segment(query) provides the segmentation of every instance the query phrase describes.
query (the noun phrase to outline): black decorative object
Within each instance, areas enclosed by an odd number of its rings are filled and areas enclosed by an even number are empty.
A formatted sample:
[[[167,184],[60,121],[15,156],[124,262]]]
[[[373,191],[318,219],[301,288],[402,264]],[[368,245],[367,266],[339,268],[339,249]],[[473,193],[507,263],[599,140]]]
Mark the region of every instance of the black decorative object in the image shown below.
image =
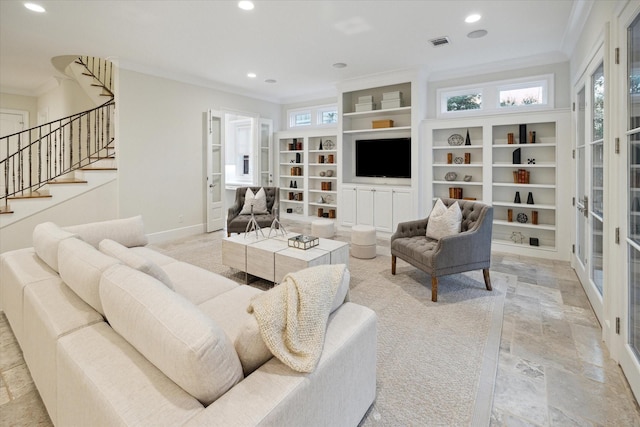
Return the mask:
[[[323,150],[323,143],[321,139],[320,138],[319,150]]]
[[[290,182],[290,184],[289,188],[294,188],[294,184],[292,179]]]
[[[536,143],[536,131],[532,131],[531,133],[530,131],[531,136],[531,140],[530,142],[532,143]]]
[[[533,246],[539,246],[539,240],[540,239],[531,237],[530,240],[530,245]]]
[[[514,149],[512,156],[513,165],[514,164],[521,164],[521,149],[519,148],[515,150]]]
[[[515,195],[514,202],[515,203],[521,203],[520,195],[518,191],[517,191]]]
[[[293,213],[293,209],[291,208],[287,208],[286,211],[288,213]]]
[[[527,137],[526,124],[523,124],[519,125],[519,143],[521,144],[525,144],[527,141]]]
[[[521,212],[522,213],[518,213],[516,218],[518,222],[523,223],[527,223],[528,219],[527,215],[526,214]]]
[[[301,155],[300,153],[296,153],[296,163],[301,163]]]
[[[297,188],[297,181],[294,181],[293,184],[293,188]]]
[[[535,164],[535,159],[533,158],[529,158],[527,162],[529,164]]]
[[[471,142],[468,129],[467,128],[465,143],[465,145],[471,145]]]
[[[528,193],[527,204],[534,204],[534,200],[533,197],[532,192],[530,192]]]

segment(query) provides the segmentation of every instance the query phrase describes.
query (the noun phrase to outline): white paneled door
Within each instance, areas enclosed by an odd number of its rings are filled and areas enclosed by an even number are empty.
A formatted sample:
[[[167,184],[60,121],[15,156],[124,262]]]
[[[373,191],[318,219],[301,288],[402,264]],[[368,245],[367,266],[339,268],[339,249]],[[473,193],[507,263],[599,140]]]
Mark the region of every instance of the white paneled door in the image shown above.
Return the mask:
[[[640,6],[636,4],[633,10],[629,10],[621,16],[619,39],[624,43],[620,50],[620,64],[625,66],[624,89],[627,97],[625,109],[624,139],[621,138],[621,155],[626,157],[626,167],[622,178],[623,182],[621,186],[625,194],[621,199],[620,211],[624,213],[624,218],[621,218],[620,245],[624,247],[623,255],[627,288],[624,296],[623,315],[619,330],[623,341],[620,364],[636,397],[640,396]]]
[[[596,53],[576,88],[577,96],[575,114],[576,137],[575,158],[576,164],[575,209],[575,244],[573,265],[599,321],[604,322],[603,305],[604,243],[603,210],[604,184],[604,120],[605,82],[602,46]]]
[[[224,123],[222,113],[211,110],[209,110],[207,116],[207,172],[206,181],[207,228],[207,232],[217,231],[224,228],[225,215],[224,196],[225,181],[224,166],[224,143],[223,145]]]

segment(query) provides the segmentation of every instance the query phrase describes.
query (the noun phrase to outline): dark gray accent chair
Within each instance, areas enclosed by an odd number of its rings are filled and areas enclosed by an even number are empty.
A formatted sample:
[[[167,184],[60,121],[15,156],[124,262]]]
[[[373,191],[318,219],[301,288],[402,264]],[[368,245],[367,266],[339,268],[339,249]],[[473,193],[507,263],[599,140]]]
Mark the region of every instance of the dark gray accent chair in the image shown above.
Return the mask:
[[[250,221],[251,215],[240,215],[245,202],[245,196],[247,188],[251,188],[254,194],[258,192],[260,188],[264,188],[266,199],[268,214],[255,214],[255,219],[260,227],[269,227],[277,216],[279,220],[279,196],[280,192],[278,187],[266,187],[256,186],[256,187],[240,187],[236,189],[236,194],[234,204],[228,209],[227,222],[227,233],[229,237],[233,233],[241,233],[245,232],[247,225]]]
[[[396,275],[396,259],[399,258],[431,275],[432,293],[432,301],[437,302],[438,277],[458,273],[479,269],[483,270],[485,286],[488,291],[492,290],[489,272],[491,253],[493,210],[491,206],[479,202],[453,199],[442,199],[443,203],[448,207],[457,201],[462,211],[462,224],[460,233],[436,240],[426,237],[428,218],[400,223],[395,233],[391,236],[392,274]]]

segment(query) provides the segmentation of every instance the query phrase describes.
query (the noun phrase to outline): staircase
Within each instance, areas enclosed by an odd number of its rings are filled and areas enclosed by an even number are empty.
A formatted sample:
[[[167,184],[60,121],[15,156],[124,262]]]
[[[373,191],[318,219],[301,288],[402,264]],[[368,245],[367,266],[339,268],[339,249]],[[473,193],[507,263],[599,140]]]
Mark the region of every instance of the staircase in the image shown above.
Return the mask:
[[[114,120],[115,103],[113,99],[113,66],[109,61],[88,57],[78,57],[67,66],[67,73],[75,78],[91,98],[98,101],[100,106],[95,108],[0,138],[0,229],[21,219],[68,199],[75,197],[91,188],[116,179],[116,172]]]

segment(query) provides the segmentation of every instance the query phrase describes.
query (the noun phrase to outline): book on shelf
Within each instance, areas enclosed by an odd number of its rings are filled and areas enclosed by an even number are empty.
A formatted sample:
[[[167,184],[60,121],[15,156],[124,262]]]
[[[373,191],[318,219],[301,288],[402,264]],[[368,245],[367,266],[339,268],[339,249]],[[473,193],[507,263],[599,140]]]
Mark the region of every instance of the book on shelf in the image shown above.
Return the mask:
[[[449,187],[449,198],[456,199],[462,199],[463,197],[463,189],[460,187]]]
[[[530,171],[523,169],[518,169],[517,171],[513,171],[513,177],[514,183],[527,184],[529,184],[530,178]]]

